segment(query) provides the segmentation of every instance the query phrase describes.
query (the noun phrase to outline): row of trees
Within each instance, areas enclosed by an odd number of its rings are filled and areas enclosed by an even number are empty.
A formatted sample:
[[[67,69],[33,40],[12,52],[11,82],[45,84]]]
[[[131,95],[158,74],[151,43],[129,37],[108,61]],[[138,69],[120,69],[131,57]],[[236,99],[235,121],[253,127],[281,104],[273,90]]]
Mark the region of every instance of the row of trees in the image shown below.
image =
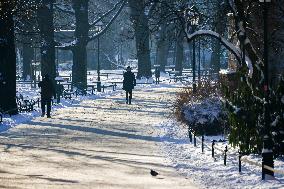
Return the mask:
[[[157,3],[157,10],[160,19],[153,19],[154,22],[159,20],[159,24],[157,32],[159,37],[158,44],[158,62],[163,66],[167,52],[167,46],[174,29],[179,28],[179,32],[175,34],[177,44],[186,37],[188,42],[201,38],[212,44],[211,68],[218,73],[221,67],[220,60],[224,47],[229,50],[232,58],[234,73],[227,75],[228,82],[223,82],[223,92],[227,102],[226,104],[229,111],[230,137],[230,141],[233,145],[240,146],[242,153],[261,152],[263,146],[262,143],[264,135],[269,135],[273,140],[273,148],[276,156],[283,149],[284,129],[283,125],[284,121],[283,113],[284,101],[284,79],[281,80],[281,73],[283,79],[283,61],[279,60],[283,57],[283,27],[284,3],[280,0],[276,0],[266,4],[268,10],[267,25],[264,25],[264,4],[258,1],[250,0],[246,1],[236,0],[219,0],[205,1],[201,0],[193,2],[183,1],[171,1],[162,0],[158,1],[152,1],[153,4]],[[268,48],[266,49],[269,53],[268,68],[269,97],[265,100],[267,88],[264,76],[264,26],[268,31]],[[190,23],[195,13],[201,15],[201,19],[197,28],[198,32]],[[265,117],[264,110],[267,103],[269,103],[269,124],[270,130],[265,125]],[[180,50],[182,46],[177,45],[177,52],[183,50]],[[180,69],[177,62],[176,68]]]
[[[221,69],[221,58],[224,53],[222,45],[231,52],[237,72],[233,77],[234,85],[226,86],[224,92],[230,112],[230,123],[231,129],[230,140],[235,145],[240,145],[243,151],[260,151],[262,146],[261,139],[265,131],[263,109],[267,102],[263,100],[265,96],[263,72],[264,67],[263,60],[263,31],[262,6],[259,2],[252,0],[247,1],[235,0],[200,0],[191,2],[184,0],[150,0],[138,1],[134,0],[109,2],[111,8],[107,8],[101,13],[89,10],[95,10],[104,2],[87,0],[47,0],[43,1],[37,0],[30,1],[24,0],[13,1],[3,0],[0,5],[0,49],[0,87],[1,91],[0,104],[1,108],[12,113],[17,113],[15,98],[16,92],[16,60],[14,40],[14,34],[17,33],[17,40],[21,40],[23,44],[31,40],[40,44],[41,66],[42,75],[48,73],[54,78],[56,73],[55,66],[55,47],[64,50],[71,50],[73,55],[73,62],[72,73],[74,86],[84,88],[87,83],[86,73],[87,69],[87,45],[105,33],[123,10],[128,13],[132,26],[126,33],[128,39],[135,39],[138,63],[138,77],[151,77],[150,38],[154,37],[156,41],[156,61],[164,71],[170,47],[176,46],[175,52],[176,60],[176,70],[181,71],[183,67],[185,50],[191,50],[192,41],[198,39],[213,52],[211,58],[211,66],[216,73]],[[270,100],[275,105],[270,107],[270,115],[273,128],[274,147],[278,149],[281,142],[277,142],[283,133],[283,87],[278,77],[283,71],[283,65],[281,57],[283,56],[283,15],[284,5],[281,0],[275,0],[269,6],[268,24],[270,22],[269,33],[269,66]],[[190,23],[196,14],[200,15],[199,25],[194,28]],[[54,33],[63,29],[74,31],[74,35],[67,35]],[[104,23],[102,30],[96,32],[96,25],[100,22]],[[23,53],[29,53],[27,47]]]
[[[230,142],[234,145],[239,146],[242,153],[249,153],[253,152],[260,153],[263,147],[263,139],[264,135],[268,135],[272,139],[270,146],[266,146],[267,149],[273,149],[275,155],[283,154],[284,146],[283,142],[284,136],[284,115],[283,117],[284,97],[283,62],[278,60],[283,56],[284,39],[282,26],[284,21],[283,17],[284,13],[283,1],[272,1],[266,4],[255,1],[227,0],[229,1],[224,1],[220,4],[223,10],[228,10],[228,14],[226,22],[232,27],[232,31],[229,37],[222,35],[221,29],[216,28],[215,32],[205,30],[196,32],[187,36],[192,40],[198,36],[210,36],[216,38],[234,54],[237,71],[226,76],[227,82],[222,81],[224,95],[227,101],[226,105],[229,111],[230,137]],[[264,55],[265,50],[269,53],[268,62],[268,77],[264,77]],[[267,41],[268,45],[267,49],[264,49],[264,30],[265,26],[268,31],[268,37]],[[264,25],[264,6],[268,8],[267,25]],[[265,79],[267,79],[269,86],[266,85]],[[265,115],[265,109],[269,115]],[[266,99],[267,91],[269,92]],[[268,121],[268,125],[264,124]]]
[[[0,105],[5,111],[9,110],[16,109],[15,100],[15,80],[16,76],[15,71],[15,41],[19,44],[23,44],[23,76],[25,77],[31,73],[31,63],[34,52],[31,46],[40,48],[41,72],[42,75],[49,74],[52,78],[56,78],[56,65],[55,63],[56,53],[55,49],[72,51],[73,58],[72,73],[72,84],[76,87],[85,88],[87,83],[87,45],[99,37],[106,33],[123,9],[127,13],[132,25],[126,29],[126,39],[135,39],[138,63],[138,77],[151,77],[150,43],[149,39],[154,37],[156,41],[157,51],[156,63],[161,65],[162,72],[164,71],[167,60],[169,50],[171,46],[176,46],[175,54],[176,58],[176,69],[182,71],[184,60],[184,39],[186,35],[184,28],[185,28],[186,20],[183,13],[191,4],[184,0],[177,0],[173,1],[163,0],[146,0],[142,1],[130,0],[111,1],[71,0],[19,0],[17,1],[5,1],[1,2],[1,21],[4,25],[0,29],[3,34],[1,34],[1,47],[6,50],[1,51],[2,61],[7,63],[1,63],[2,91],[11,91],[7,93],[1,93]],[[96,31],[98,23],[103,23],[102,30]],[[6,56],[9,56],[9,61],[6,62]],[[9,51],[11,55],[4,52]],[[71,34],[65,31],[72,31]],[[10,46],[7,49],[5,45]],[[216,1],[212,0],[211,4]]]
[[[93,19],[91,23],[89,21],[89,0],[78,0],[64,1],[46,0],[42,1],[40,0],[26,1],[28,0],[8,1],[3,0],[0,4],[0,18],[1,22],[0,33],[0,43],[1,51],[0,55],[1,91],[0,106],[3,110],[13,114],[17,113],[16,100],[16,65],[15,42],[15,34],[17,34],[17,39],[21,41],[24,45],[24,62],[31,62],[31,54],[30,41],[35,41],[31,43],[38,43],[40,48],[41,70],[41,75],[49,74],[54,81],[56,76],[55,55],[55,47],[66,50],[71,50],[73,54],[73,86],[85,88],[87,83],[86,72],[87,74],[87,58],[86,47],[88,43],[103,34],[110,26],[119,14],[127,1],[120,1],[115,3],[111,9]],[[62,28],[67,29],[74,30],[74,34],[71,41],[66,44],[66,36],[61,42],[60,37],[55,38],[55,32],[61,30]],[[89,31],[98,23],[103,21],[106,23],[103,29],[91,35]],[[72,14],[71,21],[66,15],[62,21],[56,23],[55,16],[61,17],[55,14]],[[29,65],[24,63],[24,72],[27,72]],[[70,23],[75,22],[71,26]],[[60,11],[55,12],[56,9]]]

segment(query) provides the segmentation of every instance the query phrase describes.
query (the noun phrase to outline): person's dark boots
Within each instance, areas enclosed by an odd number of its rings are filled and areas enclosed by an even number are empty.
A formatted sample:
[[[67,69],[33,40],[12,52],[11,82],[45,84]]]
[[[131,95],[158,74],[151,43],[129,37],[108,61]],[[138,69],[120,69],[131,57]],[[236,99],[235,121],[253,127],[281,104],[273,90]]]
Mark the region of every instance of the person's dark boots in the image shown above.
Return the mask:
[[[126,104],[128,104],[128,97],[126,100]]]
[[[131,104],[131,97],[129,100],[129,104]]]
[[[51,118],[51,116],[49,115],[47,115],[47,118]]]
[[[43,113],[42,112],[41,117],[44,117],[45,115],[45,113]]]

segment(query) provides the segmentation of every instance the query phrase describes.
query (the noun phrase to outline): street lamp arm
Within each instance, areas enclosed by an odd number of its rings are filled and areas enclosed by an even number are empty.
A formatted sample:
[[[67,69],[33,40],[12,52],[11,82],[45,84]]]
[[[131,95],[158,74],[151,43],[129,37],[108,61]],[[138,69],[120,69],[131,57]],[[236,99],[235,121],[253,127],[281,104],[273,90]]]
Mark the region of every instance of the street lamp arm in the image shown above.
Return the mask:
[[[115,14],[111,19],[101,31],[95,34],[90,37],[89,36],[88,42],[92,41],[97,38],[104,34],[111,25],[116,19],[123,9],[127,1],[125,0],[123,0],[123,2],[116,13]]]
[[[95,27],[97,23],[99,23],[104,18],[110,14],[116,9],[117,9],[118,5],[124,2],[125,2],[125,0],[121,0],[118,2],[110,9],[101,16],[95,20],[90,24],[89,25],[90,29],[91,27]]]
[[[187,35],[187,39],[188,41],[192,41],[194,39],[199,36],[209,36],[218,39],[230,52],[234,54],[239,64],[241,65],[241,60],[242,54],[240,50],[232,43],[227,40],[219,34],[216,32],[209,30],[200,30],[190,34],[189,35],[186,31]]]

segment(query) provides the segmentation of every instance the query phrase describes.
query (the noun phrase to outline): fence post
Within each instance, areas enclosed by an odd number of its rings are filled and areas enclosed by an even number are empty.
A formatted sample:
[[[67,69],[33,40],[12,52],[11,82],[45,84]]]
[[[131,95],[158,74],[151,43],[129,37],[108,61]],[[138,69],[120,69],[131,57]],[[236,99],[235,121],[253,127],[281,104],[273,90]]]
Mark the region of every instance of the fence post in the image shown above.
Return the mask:
[[[38,97],[37,102],[38,107],[40,107],[40,97],[39,99]]]
[[[189,128],[188,129],[188,134],[190,141],[191,143],[192,141],[192,134]]]
[[[212,158],[214,158],[214,150],[215,140],[213,140],[212,143]]]
[[[194,145],[196,148],[196,138],[195,134],[193,134],[194,136]]]
[[[241,157],[241,152],[239,150],[239,173],[241,173],[241,159],[242,155]]]
[[[227,145],[225,146],[224,155],[224,164],[226,167],[227,154],[228,148],[227,150]]]
[[[202,135],[202,146],[201,144],[202,150],[202,154],[204,151],[204,135]]]
[[[265,169],[264,166],[265,165],[269,166],[270,167],[274,168],[274,166],[273,151],[271,150],[272,148],[272,142],[273,141],[269,140],[269,136],[265,135],[263,141],[264,139],[263,143],[262,156],[262,180],[266,179],[265,178],[265,175],[269,175],[273,177],[274,177],[274,172],[270,170]]]

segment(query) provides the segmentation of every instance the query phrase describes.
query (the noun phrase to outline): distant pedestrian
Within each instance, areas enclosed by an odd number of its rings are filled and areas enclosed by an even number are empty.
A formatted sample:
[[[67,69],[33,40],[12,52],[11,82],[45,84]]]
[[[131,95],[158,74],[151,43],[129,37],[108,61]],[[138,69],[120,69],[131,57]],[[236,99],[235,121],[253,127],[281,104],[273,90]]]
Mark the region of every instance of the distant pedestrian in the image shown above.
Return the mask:
[[[160,82],[160,70],[158,66],[156,66],[155,69],[155,78],[156,84],[159,84]]]
[[[54,96],[54,98],[56,97],[55,90],[54,86],[51,79],[50,79],[48,74],[47,73],[41,82],[40,81],[38,85],[41,89],[41,101],[42,117],[44,117],[45,113],[45,106],[47,106],[47,117],[50,118],[51,106],[52,97]]]
[[[126,102],[127,104],[131,104],[132,96],[132,91],[136,85],[136,81],[135,76],[133,72],[131,72],[131,68],[132,67],[128,66],[125,73],[124,72],[123,78],[124,76],[123,84],[123,88],[126,92]]]

